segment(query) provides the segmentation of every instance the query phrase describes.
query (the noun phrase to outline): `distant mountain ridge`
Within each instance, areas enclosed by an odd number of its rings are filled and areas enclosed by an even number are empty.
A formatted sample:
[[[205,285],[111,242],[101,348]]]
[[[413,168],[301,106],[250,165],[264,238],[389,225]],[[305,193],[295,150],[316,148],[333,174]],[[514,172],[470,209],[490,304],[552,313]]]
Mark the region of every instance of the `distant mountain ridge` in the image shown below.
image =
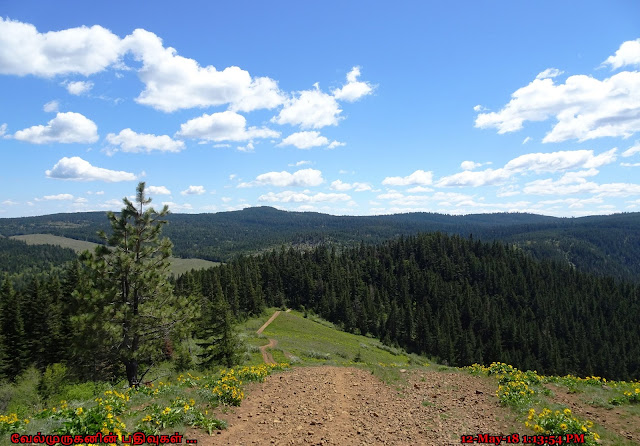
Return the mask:
[[[242,210],[209,214],[170,214],[164,233],[174,242],[174,256],[193,257],[217,261],[225,261],[238,254],[247,254],[265,251],[282,245],[313,246],[323,243],[332,243],[349,246],[363,242],[377,242],[404,235],[436,231],[481,239],[486,241],[497,240],[516,245],[539,259],[548,258],[573,265],[578,269],[600,275],[608,275],[619,279],[635,281],[640,280],[640,213],[631,213],[573,218],[561,218],[522,213],[475,214],[460,216],[431,213],[414,213],[374,216],[336,216],[312,212],[288,212],[269,207],[255,207]],[[46,233],[95,242],[100,241],[96,234],[99,229],[108,230],[107,220],[102,212],[56,214],[34,217],[0,219],[0,235],[7,236],[25,234]]]

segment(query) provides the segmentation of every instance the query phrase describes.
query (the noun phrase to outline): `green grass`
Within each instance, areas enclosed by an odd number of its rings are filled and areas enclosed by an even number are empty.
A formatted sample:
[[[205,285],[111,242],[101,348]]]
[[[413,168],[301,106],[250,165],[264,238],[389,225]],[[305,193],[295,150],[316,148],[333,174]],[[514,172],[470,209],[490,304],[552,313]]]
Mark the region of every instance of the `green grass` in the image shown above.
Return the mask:
[[[202,259],[192,258],[186,258],[188,259],[172,257],[170,259],[171,266],[170,266],[172,274],[176,276],[183,274],[188,271],[195,269],[195,270],[206,269],[219,265],[219,263],[206,260]]]
[[[416,355],[408,355],[403,350],[384,346],[376,339],[344,332],[337,329],[332,324],[317,317],[304,318],[301,312],[293,311],[287,313],[283,311],[264,331],[262,335],[254,334],[258,329],[277,309],[267,309],[264,316],[258,319],[250,319],[242,325],[244,339],[250,348],[268,344],[269,337],[275,339],[279,342],[271,352],[276,362],[287,362],[297,365],[323,365],[354,366],[369,369],[374,374],[387,383],[403,381],[400,370],[427,363],[427,359]]]
[[[89,250],[92,251],[98,244],[91,242],[78,240],[49,234],[28,234],[26,235],[18,235],[9,237],[12,239],[24,241],[29,245],[42,245],[46,244],[59,246],[65,248],[69,248],[79,253],[85,250]]]
[[[27,235],[19,235],[10,237],[10,238],[23,241],[30,245],[38,245],[49,244],[72,249],[78,253],[80,253],[86,250],[92,251],[98,244],[92,242],[84,241],[48,234],[29,234]],[[193,269],[206,269],[218,265],[219,263],[201,259],[189,258],[185,259],[172,257],[170,259],[171,266],[170,267],[172,275],[178,276]]]

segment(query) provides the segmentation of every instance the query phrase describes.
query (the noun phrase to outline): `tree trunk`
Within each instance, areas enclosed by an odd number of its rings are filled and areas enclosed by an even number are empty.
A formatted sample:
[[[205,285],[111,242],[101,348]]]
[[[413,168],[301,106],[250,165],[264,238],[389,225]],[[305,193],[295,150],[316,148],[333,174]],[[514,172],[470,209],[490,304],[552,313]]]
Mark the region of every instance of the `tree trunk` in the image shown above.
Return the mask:
[[[134,359],[125,361],[124,362],[126,369],[126,373],[128,381],[130,387],[138,387],[140,383],[137,376],[138,369],[138,365],[137,360]]]

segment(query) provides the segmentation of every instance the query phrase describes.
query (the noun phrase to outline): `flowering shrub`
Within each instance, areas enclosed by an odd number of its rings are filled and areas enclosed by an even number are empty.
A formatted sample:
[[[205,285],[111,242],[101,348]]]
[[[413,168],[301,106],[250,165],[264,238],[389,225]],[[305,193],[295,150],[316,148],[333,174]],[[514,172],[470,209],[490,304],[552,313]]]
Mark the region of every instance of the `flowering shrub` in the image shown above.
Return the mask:
[[[24,430],[25,426],[29,423],[30,419],[18,419],[16,412],[8,415],[0,415],[0,434],[11,432],[19,432]]]
[[[566,407],[563,411],[557,410],[554,412],[546,407],[538,414],[533,408],[529,410],[527,420],[524,424],[541,434],[585,434],[585,444],[590,445],[595,445],[599,439],[599,435],[589,430],[594,425],[589,421],[583,422],[573,416],[571,410]]]
[[[636,383],[637,387],[633,388],[633,390],[628,391],[624,391],[622,397],[614,398],[610,400],[610,404],[616,405],[629,404],[636,404],[640,403],[640,383]]]
[[[163,430],[178,426],[189,426],[202,428],[211,434],[213,430],[226,428],[226,424],[222,421],[209,417],[208,406],[200,407],[194,399],[184,395],[205,396],[208,403],[239,406],[245,395],[242,389],[243,382],[261,382],[273,371],[288,368],[290,364],[283,363],[244,367],[237,369],[227,369],[210,376],[195,376],[188,373],[177,378],[177,384],[161,382],[137,388],[128,389],[124,392],[109,390],[89,404],[70,408],[66,401],[61,401],[60,405],[42,410],[33,418],[57,420],[58,427],[52,432],[61,437],[72,438],[99,433],[120,442],[130,434],[122,417],[129,417],[135,425],[134,431],[140,431],[148,435],[156,435]],[[19,419],[16,414],[0,415],[0,434],[23,432],[30,419]],[[181,392],[184,396],[173,397],[167,405],[159,405],[155,397],[164,395],[169,396]],[[195,392],[188,393],[179,389],[188,388]],[[135,396],[135,403],[131,402],[131,396]]]

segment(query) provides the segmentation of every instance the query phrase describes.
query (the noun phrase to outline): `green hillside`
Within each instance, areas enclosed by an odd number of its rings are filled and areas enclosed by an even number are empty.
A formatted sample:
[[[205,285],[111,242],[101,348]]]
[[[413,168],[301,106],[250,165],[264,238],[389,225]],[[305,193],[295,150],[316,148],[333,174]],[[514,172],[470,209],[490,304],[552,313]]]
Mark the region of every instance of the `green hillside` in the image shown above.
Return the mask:
[[[498,240],[515,244],[538,259],[553,259],[573,266],[580,270],[621,279],[637,281],[640,276],[640,213],[634,213],[576,218],[559,218],[528,214],[484,214],[457,216],[428,213],[414,213],[379,216],[336,216],[307,212],[284,212],[266,206],[213,214],[171,214],[164,232],[174,243],[174,255],[185,258],[200,258],[215,261],[226,261],[236,255],[262,252],[281,245],[309,247],[324,243],[333,243],[342,246],[353,246],[363,241],[376,243],[403,235],[435,231],[467,237],[471,234],[476,238],[487,241]],[[103,212],[93,212],[32,217],[0,219],[0,235],[8,236],[44,233],[67,237],[83,241],[99,242],[96,232],[109,229]]]

